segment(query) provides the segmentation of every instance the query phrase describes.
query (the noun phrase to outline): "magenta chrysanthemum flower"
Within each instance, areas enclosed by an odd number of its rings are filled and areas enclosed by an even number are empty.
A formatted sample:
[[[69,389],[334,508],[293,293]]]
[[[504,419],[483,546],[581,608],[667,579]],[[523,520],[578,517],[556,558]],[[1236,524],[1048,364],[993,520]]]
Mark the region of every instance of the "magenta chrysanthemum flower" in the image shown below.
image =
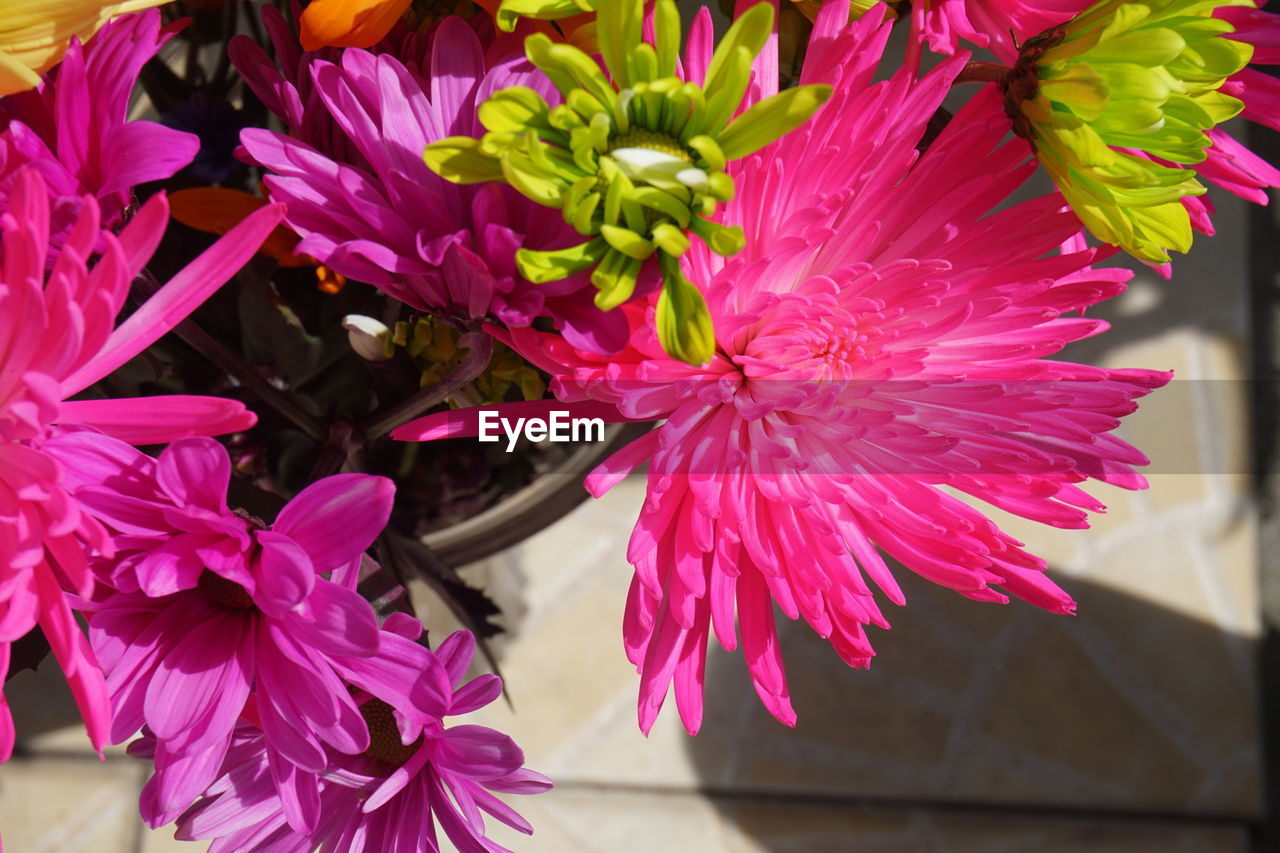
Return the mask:
[[[103,228],[117,227],[132,199],[133,186],[170,177],[190,162],[200,146],[197,137],[149,121],[127,121],[130,98],[143,66],[172,35],[172,30],[161,30],[159,12],[151,11],[122,16],[107,24],[87,46],[73,38],[62,62],[37,89],[0,99],[0,205],[2,209],[18,168],[28,163],[43,175],[50,196],[58,202],[52,213],[52,244],[58,250],[78,212],[81,197],[87,194],[96,197]]]
[[[226,508],[231,466],[226,449],[208,438],[175,442],[154,459],[110,438],[77,430],[48,441],[49,451],[62,460],[81,506],[114,533],[115,557],[102,561],[103,579],[116,588],[87,605],[90,641],[103,667],[112,704],[111,742],[127,740],[145,724],[158,736],[155,777],[143,792],[142,813],[153,826],[173,820],[213,780],[252,689],[259,723],[279,753],[295,766],[317,772],[326,765],[322,744],[357,754],[369,745],[362,720],[336,669],[346,657],[368,657],[378,650],[378,628],[371,606],[342,581],[386,524],[395,489],[388,479],[360,474],[336,475],[312,484],[287,504],[271,528]],[[278,783],[294,785],[293,777],[282,771]],[[338,580],[321,577],[337,571]]]
[[[1067,20],[1090,4],[1091,0],[981,0],[925,0],[910,5],[912,52],[918,52],[920,45],[926,43],[932,51],[948,55],[957,54],[962,40],[974,46],[988,48],[1002,60],[1012,61],[1017,55],[1020,44],[1050,28]]]
[[[894,604],[906,603],[881,550],[923,577],[980,601],[1006,602],[1010,594],[1059,613],[1072,612],[1073,600],[1043,574],[1047,566],[957,493],[1055,527],[1087,527],[1086,511],[1104,508],[1075,484],[1091,478],[1133,489],[1146,484],[1130,467],[1147,459],[1109,431],[1169,374],[1138,370],[1111,370],[1048,360],[1067,343],[1102,332],[1106,324],[1069,313],[1120,292],[1129,272],[1089,268],[1096,252],[1054,253],[1079,224],[1055,194],[994,212],[1035,168],[1021,139],[1007,141],[995,91],[973,100],[922,154],[916,149],[965,58],[950,59],[920,80],[904,69],[885,82],[872,82],[890,28],[867,18],[847,28],[838,2],[819,14],[801,82],[830,82],[836,94],[811,122],[738,166],[741,194],[725,208],[725,222],[742,226],[749,239],[743,253],[726,262],[696,246],[687,256],[691,279],[711,282],[707,295],[717,329],[717,355],[700,368],[665,357],[648,321],[635,312],[630,347],[608,361],[577,350],[553,335],[513,329],[512,345],[556,377],[556,394],[570,406],[611,404],[621,417],[666,422],[607,461],[587,479],[596,495],[648,461],[648,493],[627,554],[635,569],[624,625],[625,647],[641,676],[639,719],[647,732],[673,683],[678,709],[690,732],[701,724],[701,688],[709,630],[730,651],[740,642],[758,695],[778,720],[794,722],[774,625],[774,607],[805,621],[852,666],[867,666],[874,653],[864,627],[889,627],[872,587]],[[409,440],[470,430],[454,413],[407,424],[392,435]]]
[[[337,63],[311,59],[312,109],[324,109],[360,157],[360,163],[341,162],[305,141],[258,128],[243,131],[242,143],[251,161],[272,171],[264,180],[274,199],[288,205],[287,223],[302,236],[299,248],[345,276],[372,284],[416,309],[471,319],[492,315],[507,326],[528,326],[537,316],[550,315],[576,345],[602,352],[620,349],[626,337],[625,319],[594,307],[594,289],[585,275],[533,287],[517,273],[514,256],[519,247],[558,249],[575,242],[575,232],[558,218],[541,215],[539,206],[501,184],[454,186],[429,169],[421,156],[428,143],[453,135],[479,133],[476,106],[495,90],[514,85],[529,86],[554,103],[557,95],[549,81],[520,55],[491,63],[473,29],[457,17],[448,17],[437,26],[430,42],[430,65],[418,68],[389,55],[348,48]],[[296,121],[300,109],[297,91],[282,79],[270,96]],[[262,62],[243,55],[242,66],[261,78]]]
[[[255,419],[237,400],[185,396],[69,401],[71,397],[111,372],[166,333],[241,267],[280,219],[278,206],[256,213],[177,275],[118,328],[112,328],[132,282],[154,251],[167,222],[167,202],[159,195],[146,204],[118,236],[100,230],[99,206],[93,196],[84,197],[53,270],[46,275],[52,212],[45,182],[34,168],[24,168],[14,176],[7,211],[0,215],[0,509],[0,669],[7,669],[10,644],[39,623],[65,673],[96,749],[105,745],[109,718],[102,675],[61,591],[64,582],[84,597],[94,590],[83,548],[110,549],[104,531],[68,494],[60,461],[46,451],[47,438],[53,425],[80,422],[135,443],[154,443],[191,435],[209,435],[249,428]],[[14,740],[11,716],[0,695],[0,761],[9,757]],[[102,252],[91,269],[87,259]]]
[[[286,806],[272,781],[269,739],[250,726],[241,726],[217,778],[200,801],[179,818],[179,839],[216,839],[209,849],[213,853],[336,851],[347,853],[381,853],[385,851],[439,851],[436,823],[456,848],[467,853],[502,853],[508,850],[486,838],[483,812],[526,834],[533,828],[494,793],[531,794],[549,790],[551,781],[523,767],[524,754],[507,735],[476,725],[446,726],[445,718],[469,713],[490,703],[502,693],[498,677],[485,674],[462,684],[476,646],[469,632],[457,632],[446,639],[434,653],[415,643],[422,626],[403,614],[393,614],[384,625],[384,645],[398,647],[394,671],[411,664],[415,675],[410,701],[396,706],[369,695],[380,683],[390,688],[374,657],[362,677],[352,679],[369,734],[369,747],[361,756],[330,753],[331,763],[321,776],[317,804],[321,818],[313,833],[296,833],[285,816]],[[155,749],[150,738],[130,747],[132,753],[147,756]]]

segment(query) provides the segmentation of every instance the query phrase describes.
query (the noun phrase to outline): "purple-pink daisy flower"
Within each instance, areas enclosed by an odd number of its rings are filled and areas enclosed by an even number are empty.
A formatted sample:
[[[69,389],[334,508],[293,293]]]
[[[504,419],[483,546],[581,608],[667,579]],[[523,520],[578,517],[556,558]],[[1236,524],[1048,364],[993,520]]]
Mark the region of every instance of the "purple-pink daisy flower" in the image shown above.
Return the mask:
[[[286,818],[286,806],[271,779],[270,746],[262,733],[249,726],[239,727],[218,778],[195,805],[178,819],[179,839],[215,839],[209,849],[215,853],[262,851],[342,851],[346,853],[440,851],[437,826],[461,853],[501,853],[507,849],[486,838],[485,814],[527,834],[533,827],[495,794],[534,794],[550,789],[550,779],[523,768],[524,754],[508,736],[484,726],[446,724],[446,718],[468,714],[492,702],[502,692],[499,678],[486,674],[464,682],[476,646],[472,634],[460,631],[446,638],[434,652],[416,643],[422,626],[403,614],[393,614],[383,626],[384,649],[397,649],[389,672],[410,672],[413,687],[405,701],[392,704],[374,695],[380,687],[392,689],[400,677],[387,678],[378,656],[362,662],[362,671],[349,673],[369,736],[369,747],[359,756],[330,752],[331,764],[320,774],[318,804],[321,817],[313,832],[297,833]],[[155,747],[148,737],[130,751],[148,756]]]
[[[236,400],[189,396],[69,400],[159,339],[239,269],[280,219],[279,207],[266,208],[245,221],[174,277],[117,329],[114,323],[133,281],[156,248],[167,222],[167,203],[161,194],[142,207],[119,235],[101,230],[98,202],[86,195],[69,227],[61,255],[46,274],[54,211],[45,182],[37,170],[27,166],[14,175],[5,212],[0,215],[0,613],[0,670],[8,667],[9,645],[39,623],[64,671],[95,748],[105,745],[110,717],[101,672],[63,594],[63,583],[85,597],[95,588],[83,549],[110,552],[110,542],[101,526],[82,510],[68,491],[61,460],[48,452],[47,441],[56,425],[79,422],[135,443],[155,443],[186,436],[215,434],[248,428],[256,419]],[[15,737],[8,709],[0,695],[0,761],[9,757]]]
[[[645,462],[649,490],[627,552],[635,570],[624,621],[624,647],[640,674],[639,722],[648,732],[672,686],[681,717],[690,732],[701,726],[703,673],[710,633],[729,651],[741,646],[757,694],[779,721],[795,723],[774,622],[775,606],[791,619],[803,619],[852,666],[868,666],[874,653],[865,626],[890,627],[879,600],[906,604],[885,554],[925,578],[979,601],[1006,602],[1011,594],[1058,613],[1072,612],[1072,598],[1044,574],[1047,566],[959,494],[1055,527],[1080,528],[1102,505],[1077,485],[1090,478],[1129,488],[1146,484],[1131,468],[1146,457],[1111,433],[1140,397],[1167,381],[1169,374],[1140,370],[1109,370],[1048,359],[1067,343],[1099,333],[1107,324],[1072,313],[1122,291],[1128,271],[1092,269],[1095,250],[1059,255],[1055,248],[1080,227],[1057,194],[998,209],[1034,170],[1025,141],[1006,137],[996,92],[980,93],[921,154],[926,130],[964,62],[957,56],[919,79],[908,69],[876,83],[874,75],[891,28],[869,17],[848,26],[842,3],[831,3],[818,17],[800,82],[832,84],[835,94],[811,122],[734,167],[742,190],[725,208],[724,223],[742,226],[749,238],[743,252],[727,261],[695,245],[685,257],[691,279],[710,282],[706,297],[716,324],[716,356],[700,367],[664,356],[653,329],[653,308],[630,310],[634,329],[628,348],[609,360],[576,349],[560,337],[531,330],[510,330],[511,345],[554,376],[556,394],[567,406],[612,404],[618,418],[665,422],[618,453],[588,477],[588,490],[600,494]],[[474,412],[427,417],[392,433],[405,440],[461,433],[473,427]]]
[[[326,766],[322,744],[356,754],[368,746],[363,722],[336,669],[345,657],[368,657],[378,650],[378,626],[371,606],[344,582],[389,518],[395,487],[385,478],[360,474],[339,474],[309,485],[282,509],[271,527],[226,507],[232,465],[224,447],[208,438],[171,443],[156,460],[110,438],[82,430],[64,433],[49,442],[50,452],[61,459],[80,505],[114,534],[114,557],[99,564],[106,587],[86,607],[90,641],[105,673],[113,708],[111,742],[123,742],[145,725],[157,736],[156,774],[143,793],[142,814],[153,826],[172,820],[213,780],[252,690],[256,716],[268,739],[288,762],[314,772]],[[293,784],[292,775],[282,771],[280,784]]]
[[[554,104],[559,97],[549,81],[520,55],[490,59],[471,25],[451,16],[435,27],[422,65],[387,54],[348,48],[336,62],[310,58],[311,111],[322,110],[360,159],[349,163],[304,140],[261,129],[247,129],[240,136],[248,159],[270,171],[264,181],[274,199],[288,205],[287,222],[302,238],[298,248],[345,276],[371,284],[413,308],[468,321],[490,316],[511,327],[529,326],[538,316],[549,316],[576,345],[599,352],[617,351],[626,339],[625,319],[594,307],[595,290],[584,274],[536,287],[521,278],[514,263],[518,248],[556,249],[581,239],[559,218],[542,215],[541,207],[505,186],[491,183],[457,187],[437,175],[422,161],[427,144],[449,136],[480,133],[476,106],[500,88],[526,85]],[[268,94],[288,116],[305,115],[295,87],[281,79]],[[264,74],[253,53],[240,56],[251,80]],[[330,141],[329,151],[346,148]]]

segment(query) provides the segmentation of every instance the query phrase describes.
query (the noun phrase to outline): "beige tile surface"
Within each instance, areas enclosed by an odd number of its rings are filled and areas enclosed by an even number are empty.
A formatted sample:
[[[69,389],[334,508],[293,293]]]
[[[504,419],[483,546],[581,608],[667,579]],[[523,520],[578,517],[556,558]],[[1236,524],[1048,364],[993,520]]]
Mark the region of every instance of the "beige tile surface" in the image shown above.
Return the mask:
[[[131,850],[136,828],[136,794],[142,771],[141,764],[114,760],[102,762],[80,758],[42,758],[35,760],[16,759],[0,767],[0,829],[6,849],[12,853],[80,853],[85,850],[118,853]]]

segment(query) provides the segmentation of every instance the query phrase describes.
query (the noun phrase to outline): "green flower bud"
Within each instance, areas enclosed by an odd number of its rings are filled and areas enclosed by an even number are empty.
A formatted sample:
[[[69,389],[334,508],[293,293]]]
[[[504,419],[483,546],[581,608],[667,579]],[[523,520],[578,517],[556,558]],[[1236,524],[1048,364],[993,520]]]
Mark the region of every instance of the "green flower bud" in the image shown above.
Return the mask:
[[[1165,163],[1192,167],[1205,159],[1210,140],[1205,131],[1241,112],[1243,103],[1218,91],[1226,79],[1249,63],[1252,47],[1223,37],[1233,31],[1229,23],[1211,16],[1220,5],[1248,5],[1248,0],[1102,0],[1065,24],[1026,42],[1015,67],[1004,80],[1006,107],[1017,132],[1033,143],[1037,156],[1083,223],[1096,237],[1150,263],[1169,262],[1169,250],[1188,252],[1193,241],[1189,215],[1180,199],[1205,193],[1193,168],[1178,168]]]

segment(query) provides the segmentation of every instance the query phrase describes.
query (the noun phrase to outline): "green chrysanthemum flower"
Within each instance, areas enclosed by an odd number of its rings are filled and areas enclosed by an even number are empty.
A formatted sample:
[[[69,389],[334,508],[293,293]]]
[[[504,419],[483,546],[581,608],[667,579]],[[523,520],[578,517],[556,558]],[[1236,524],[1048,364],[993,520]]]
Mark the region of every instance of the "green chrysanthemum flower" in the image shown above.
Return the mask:
[[[1205,159],[1210,140],[1205,131],[1241,112],[1242,102],[1219,91],[1224,80],[1248,64],[1252,47],[1223,37],[1233,27],[1211,15],[1221,5],[1249,5],[1248,0],[1102,0],[1062,26],[1027,41],[1012,72],[1005,78],[1006,106],[1018,133],[1033,142],[1038,157],[1083,223],[1099,239],[1122,248],[1146,262],[1168,262],[1168,250],[1187,252],[1193,240],[1189,216],[1180,199],[1205,193],[1193,169],[1172,167],[1165,163],[1193,166]]]
[[[540,204],[556,208],[588,241],[560,251],[519,250],[516,260],[522,275],[534,283],[554,281],[591,268],[600,309],[612,309],[632,297],[642,265],[656,253],[663,282],[656,323],[663,348],[675,358],[700,365],[713,355],[714,339],[709,313],[700,291],[681,274],[678,259],[690,247],[691,234],[722,255],[732,255],[743,247],[743,231],[712,222],[718,203],[734,197],[734,179],[724,170],[728,161],[751,154],[805,122],[831,95],[828,85],[791,88],[758,103],[734,119],[748,86],[752,63],[773,28],[773,8],[762,2],[738,18],[715,50],[702,86],[675,77],[681,25],[674,0],[657,0],[655,11],[656,46],[642,41],[644,0],[610,0],[598,8],[597,36],[609,76],[584,51],[537,34],[526,38],[526,53],[563,95],[564,102],[553,109],[533,90],[518,86],[498,91],[479,107],[479,118],[489,132],[480,140],[455,136],[429,145],[424,160],[440,175],[459,184],[500,179]],[[560,7],[564,3],[525,3],[518,6]]]

